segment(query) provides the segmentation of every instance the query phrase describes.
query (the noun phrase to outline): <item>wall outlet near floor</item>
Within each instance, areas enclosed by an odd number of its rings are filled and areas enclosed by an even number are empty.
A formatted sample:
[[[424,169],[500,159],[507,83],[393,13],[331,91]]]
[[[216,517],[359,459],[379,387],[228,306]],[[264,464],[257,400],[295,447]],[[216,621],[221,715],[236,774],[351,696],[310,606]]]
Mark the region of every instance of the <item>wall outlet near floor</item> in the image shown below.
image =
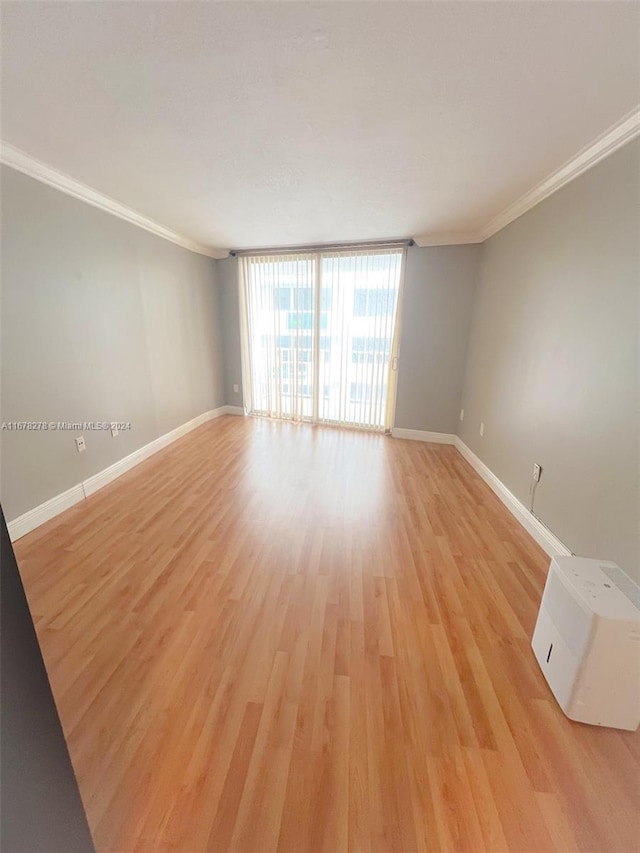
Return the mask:
[[[464,420],[464,409],[461,409],[460,414],[460,418],[459,418],[461,422]]]
[[[238,384],[234,384],[233,387],[233,389],[235,393],[239,393],[239,386]]]
[[[480,424],[479,433],[481,437],[484,436],[484,422],[481,422]]]
[[[535,463],[534,462],[533,469],[533,480],[537,482],[539,482],[541,477],[542,469],[542,468],[539,464]]]
[[[75,438],[75,442],[77,450],[80,453],[86,450],[85,440],[83,436],[79,436]]]
[[[115,437],[119,434],[119,430],[117,426],[116,425],[112,425],[111,428],[111,434],[114,438]]]

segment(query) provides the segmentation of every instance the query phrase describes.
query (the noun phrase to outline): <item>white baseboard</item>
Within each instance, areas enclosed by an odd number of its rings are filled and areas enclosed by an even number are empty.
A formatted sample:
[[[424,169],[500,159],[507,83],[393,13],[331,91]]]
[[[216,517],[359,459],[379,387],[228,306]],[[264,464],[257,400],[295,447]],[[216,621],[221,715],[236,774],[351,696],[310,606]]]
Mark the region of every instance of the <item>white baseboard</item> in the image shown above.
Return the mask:
[[[11,541],[15,541],[97,491],[138,464],[184,435],[208,421],[224,415],[244,416],[244,410],[240,407],[226,405],[204,413],[144,446],[100,472],[9,522],[7,526]],[[392,436],[397,438],[453,445],[480,475],[515,517],[549,555],[571,555],[571,551],[536,518],[524,506],[477,456],[464,443],[459,437],[449,434],[399,428],[393,428]]]
[[[573,553],[525,507],[466,444],[456,435],[455,447],[490,487],[516,519],[527,531],[549,556],[564,555],[568,556]]]
[[[7,526],[11,541],[15,541],[97,491],[146,459],[184,435],[200,426],[204,423],[224,415],[244,415],[244,410],[240,407],[222,406],[202,414],[147,444],[103,470],[9,522]]]
[[[443,444],[454,445],[457,437],[453,434],[426,431],[403,428],[398,428],[394,427],[391,431],[392,437],[397,438]]]
[[[11,541],[17,540],[37,527],[68,509],[85,498],[85,493],[81,482],[64,492],[57,495],[40,505],[7,523],[8,530]]]
[[[86,498],[146,459],[176,440],[209,420],[224,414],[223,407],[202,414],[147,444],[103,470],[83,481],[82,485]]]

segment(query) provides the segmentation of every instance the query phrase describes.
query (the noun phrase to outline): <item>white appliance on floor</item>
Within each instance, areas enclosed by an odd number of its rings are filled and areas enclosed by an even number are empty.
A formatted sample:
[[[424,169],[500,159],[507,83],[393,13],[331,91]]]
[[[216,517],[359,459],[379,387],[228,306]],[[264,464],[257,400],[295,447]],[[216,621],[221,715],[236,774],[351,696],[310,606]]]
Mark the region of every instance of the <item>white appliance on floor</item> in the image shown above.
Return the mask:
[[[552,560],[532,641],[532,648],[545,677],[562,710],[570,719],[586,723],[634,731],[640,723],[640,588],[615,563],[569,556],[556,556]]]

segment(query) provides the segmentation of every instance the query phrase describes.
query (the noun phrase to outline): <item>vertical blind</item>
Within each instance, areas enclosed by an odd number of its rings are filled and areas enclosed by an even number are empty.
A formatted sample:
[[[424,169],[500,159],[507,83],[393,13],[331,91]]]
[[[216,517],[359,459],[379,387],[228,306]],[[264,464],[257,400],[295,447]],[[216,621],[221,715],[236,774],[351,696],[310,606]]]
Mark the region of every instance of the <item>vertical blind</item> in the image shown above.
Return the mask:
[[[273,417],[352,426],[376,430],[389,430],[393,414],[398,347],[398,311],[405,256],[404,248],[365,249],[250,256],[240,258],[240,287],[245,405],[250,413]]]

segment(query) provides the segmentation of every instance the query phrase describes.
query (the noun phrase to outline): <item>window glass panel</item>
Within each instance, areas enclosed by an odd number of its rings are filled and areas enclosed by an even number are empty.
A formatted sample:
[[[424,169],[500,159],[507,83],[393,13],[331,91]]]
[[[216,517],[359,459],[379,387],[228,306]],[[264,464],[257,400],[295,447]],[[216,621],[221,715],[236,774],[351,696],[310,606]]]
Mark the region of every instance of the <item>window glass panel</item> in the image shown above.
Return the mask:
[[[268,415],[361,425],[374,429],[384,429],[390,363],[403,253],[396,249],[363,251],[330,252],[242,259],[248,332],[250,337],[251,411]]]

